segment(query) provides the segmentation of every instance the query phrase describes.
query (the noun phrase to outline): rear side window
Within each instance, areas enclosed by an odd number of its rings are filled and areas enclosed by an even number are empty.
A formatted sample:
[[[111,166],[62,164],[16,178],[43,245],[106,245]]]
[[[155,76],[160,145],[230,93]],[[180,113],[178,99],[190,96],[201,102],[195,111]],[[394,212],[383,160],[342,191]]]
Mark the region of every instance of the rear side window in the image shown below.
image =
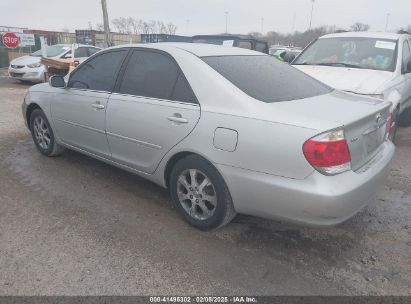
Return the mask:
[[[191,103],[197,103],[197,99],[192,90],[188,84],[184,76],[180,73],[176,82],[172,99],[176,101],[179,101]]]
[[[134,51],[128,63],[120,89],[120,93],[141,96],[163,99],[170,99],[179,73],[178,69],[172,60],[166,56],[155,52],[147,51]]]
[[[156,52],[141,50],[135,50],[131,56],[124,74],[124,77],[119,90],[120,94],[126,94],[161,99],[174,100],[186,102],[196,102],[195,96],[176,63],[167,55]]]
[[[331,88],[290,66],[270,56],[216,56],[214,57],[202,57],[203,60],[219,73],[248,95],[261,101],[269,103],[301,99],[326,94],[331,92]]]
[[[125,57],[128,51],[124,49],[119,51],[113,51],[101,54],[81,64],[70,77],[68,87],[80,89],[86,89],[100,91],[106,91],[110,92],[113,89],[118,72]]]

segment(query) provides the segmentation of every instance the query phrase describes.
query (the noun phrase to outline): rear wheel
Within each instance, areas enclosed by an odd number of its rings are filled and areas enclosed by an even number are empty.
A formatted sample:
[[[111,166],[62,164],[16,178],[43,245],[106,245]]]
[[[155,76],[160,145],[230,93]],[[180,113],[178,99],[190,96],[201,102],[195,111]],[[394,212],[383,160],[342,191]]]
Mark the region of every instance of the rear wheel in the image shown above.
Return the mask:
[[[411,125],[411,106],[408,107],[408,108],[403,111],[399,117],[399,126],[404,127],[410,127]]]
[[[32,135],[33,140],[37,148],[43,155],[50,156],[56,156],[61,154],[65,149],[56,143],[55,139],[54,134],[49,122],[43,111],[38,108],[31,113],[30,118],[30,128]]]
[[[191,155],[180,160],[176,163],[172,170],[169,183],[171,196],[174,204],[176,208],[185,220],[190,224],[201,230],[209,230],[224,226],[230,222],[235,216],[235,212],[230,193],[223,179],[217,170],[208,162],[199,156]]]

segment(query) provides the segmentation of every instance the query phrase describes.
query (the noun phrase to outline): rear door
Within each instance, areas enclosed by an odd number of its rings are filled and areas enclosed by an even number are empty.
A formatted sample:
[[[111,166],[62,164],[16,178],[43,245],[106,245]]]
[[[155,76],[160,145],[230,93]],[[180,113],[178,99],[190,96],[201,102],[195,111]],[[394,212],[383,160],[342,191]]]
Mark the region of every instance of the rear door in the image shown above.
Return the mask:
[[[194,128],[200,116],[200,106],[183,73],[172,57],[166,53],[152,50],[135,49],[126,63],[121,80],[117,87],[116,92],[111,95],[109,100],[106,117],[107,138],[111,149],[113,160],[143,172],[150,173],[154,172],[160,161],[169,150],[188,135]]]

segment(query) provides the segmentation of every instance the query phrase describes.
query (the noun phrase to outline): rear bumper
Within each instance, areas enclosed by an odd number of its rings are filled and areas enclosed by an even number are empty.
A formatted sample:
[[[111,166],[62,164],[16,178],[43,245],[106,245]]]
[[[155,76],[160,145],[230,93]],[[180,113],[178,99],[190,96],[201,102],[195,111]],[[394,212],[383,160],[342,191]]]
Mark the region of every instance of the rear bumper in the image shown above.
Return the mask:
[[[308,225],[321,226],[335,225],[345,221],[354,215],[374,199],[379,190],[383,188],[384,181],[389,171],[391,162],[393,158],[395,149],[391,142],[387,141],[381,147],[375,158],[356,172],[350,171],[334,176],[325,176],[315,171],[310,176],[303,180],[290,179],[222,165],[217,165],[229,188],[237,212],[266,218],[279,219]]]

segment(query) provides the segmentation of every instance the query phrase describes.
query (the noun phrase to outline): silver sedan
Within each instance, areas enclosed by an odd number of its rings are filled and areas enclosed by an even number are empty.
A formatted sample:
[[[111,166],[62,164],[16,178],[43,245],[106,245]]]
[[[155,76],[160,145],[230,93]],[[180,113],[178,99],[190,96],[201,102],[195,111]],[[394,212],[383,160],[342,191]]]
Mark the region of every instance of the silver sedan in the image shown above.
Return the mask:
[[[394,154],[394,146],[388,139],[389,102],[336,91],[295,69],[264,54],[237,48],[210,45],[161,43],[146,45],[131,45],[107,49],[91,57],[65,78],[55,76],[47,83],[30,87],[23,104],[23,114],[38,150],[46,156],[57,156],[66,148],[75,150],[139,175],[169,189],[174,206],[186,221],[200,229],[213,229],[229,223],[237,213],[323,226],[337,224],[348,219],[370,202],[383,183]]]

